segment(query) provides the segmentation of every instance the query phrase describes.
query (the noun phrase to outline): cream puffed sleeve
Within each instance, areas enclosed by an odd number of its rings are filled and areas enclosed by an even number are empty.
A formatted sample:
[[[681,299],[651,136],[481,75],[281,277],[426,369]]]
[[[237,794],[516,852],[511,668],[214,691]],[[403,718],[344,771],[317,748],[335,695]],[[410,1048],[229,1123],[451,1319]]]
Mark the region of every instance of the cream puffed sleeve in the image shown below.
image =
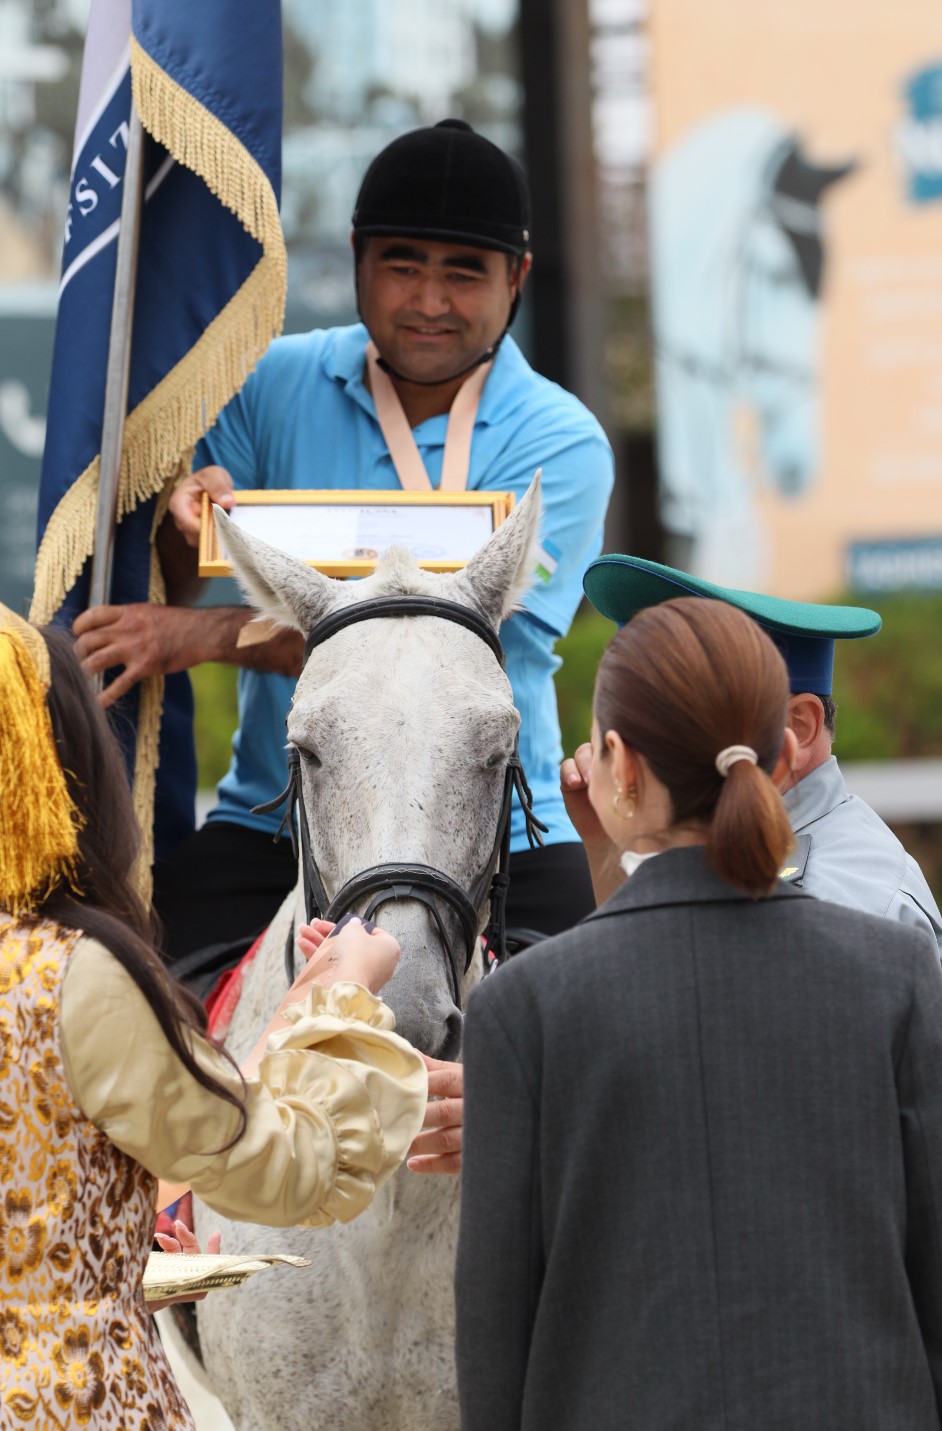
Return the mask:
[[[272,1036],[256,1077],[243,1084],[231,1062],[194,1032],[192,1053],[202,1069],[246,1101],[246,1131],[231,1148],[223,1147],[238,1133],[238,1110],[199,1083],[175,1055],[139,987],[108,950],[92,939],[77,942],[60,986],[60,1035],[64,1069],[77,1106],[114,1144],[164,1181],[187,1183],[210,1207],[227,1217],[277,1226],[322,1226],[356,1217],[400,1164],[424,1117],[428,1076],[420,1055],[395,1033],[392,1011],[360,985],[343,982],[326,991],[317,985],[284,1015],[290,1026]]]

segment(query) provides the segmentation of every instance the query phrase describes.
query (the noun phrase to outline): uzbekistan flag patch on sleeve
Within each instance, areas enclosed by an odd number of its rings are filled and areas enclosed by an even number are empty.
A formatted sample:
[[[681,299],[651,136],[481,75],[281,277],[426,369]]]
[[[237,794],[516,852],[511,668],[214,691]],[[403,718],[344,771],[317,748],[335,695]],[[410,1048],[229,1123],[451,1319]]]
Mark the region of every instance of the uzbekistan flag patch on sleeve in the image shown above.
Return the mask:
[[[546,540],[539,550],[535,571],[537,576],[544,584],[550,581],[557,568],[561,555],[560,549],[550,542]]]

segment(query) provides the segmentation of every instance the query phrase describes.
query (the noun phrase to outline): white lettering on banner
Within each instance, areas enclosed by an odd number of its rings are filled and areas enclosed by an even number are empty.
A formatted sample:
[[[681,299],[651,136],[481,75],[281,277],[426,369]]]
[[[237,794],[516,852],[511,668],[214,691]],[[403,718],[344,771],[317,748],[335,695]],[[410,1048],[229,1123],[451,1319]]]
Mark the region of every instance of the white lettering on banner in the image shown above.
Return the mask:
[[[96,155],[91,162],[91,167],[104,177],[111,188],[115,188],[121,180],[121,176],[117,175],[105,164],[100,155]]]
[[[120,220],[117,216],[112,223],[90,240],[86,240],[63,273],[59,287],[60,299],[69,283],[81,269],[116,238],[120,227]],[[174,156],[168,154],[146,186],[144,192],[144,201],[148,204],[175,166]],[[117,149],[120,142],[126,151],[128,143],[128,123],[122,122],[110,137],[110,144]],[[73,204],[69,202],[65,223],[65,243],[68,244],[73,232]],[[97,168],[92,161],[88,166],[94,174]],[[101,189],[102,196],[106,197],[110,190]],[[95,206],[93,202],[86,212],[91,212]],[[88,192],[94,194],[94,190],[87,184]],[[80,216],[85,218],[85,211],[81,209]],[[123,170],[118,179],[123,179]]]
[[[99,194],[87,175],[83,174],[75,183],[75,200],[82,218],[86,217],[94,211],[98,204]],[[99,152],[89,162],[89,168],[104,178],[110,190],[116,188],[123,180],[123,170],[119,173],[110,167]],[[109,144],[118,151],[122,148],[126,157],[129,138],[129,126],[127,121],[122,121],[109,138]],[[72,233],[72,206],[71,201],[68,206],[65,224],[65,244],[69,243]]]
[[[84,217],[91,213],[98,205],[98,194],[89,185],[87,179],[83,176],[77,183],[75,189],[75,198],[81,214]]]

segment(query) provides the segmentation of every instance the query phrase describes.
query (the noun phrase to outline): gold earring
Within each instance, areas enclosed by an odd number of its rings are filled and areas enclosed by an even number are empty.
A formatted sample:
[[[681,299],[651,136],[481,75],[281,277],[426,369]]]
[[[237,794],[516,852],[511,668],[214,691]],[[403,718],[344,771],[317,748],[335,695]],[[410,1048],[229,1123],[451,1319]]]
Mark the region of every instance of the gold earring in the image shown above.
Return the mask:
[[[626,796],[626,792],[617,786],[612,802],[613,810],[617,818],[627,821],[635,815],[637,791],[633,784],[627,792],[627,799],[630,803],[630,807],[625,814],[620,808],[620,801]]]

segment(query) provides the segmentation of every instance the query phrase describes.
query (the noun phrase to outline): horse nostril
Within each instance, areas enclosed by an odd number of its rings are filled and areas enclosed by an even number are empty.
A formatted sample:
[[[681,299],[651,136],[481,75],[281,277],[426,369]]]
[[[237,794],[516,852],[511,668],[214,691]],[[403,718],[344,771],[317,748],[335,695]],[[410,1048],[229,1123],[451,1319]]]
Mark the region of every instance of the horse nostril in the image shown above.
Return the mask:
[[[460,1054],[463,1025],[463,1016],[460,1010],[453,1008],[452,1012],[447,1015],[445,1022],[445,1037],[441,1048],[437,1056],[445,1060],[452,1061],[456,1060]]]

